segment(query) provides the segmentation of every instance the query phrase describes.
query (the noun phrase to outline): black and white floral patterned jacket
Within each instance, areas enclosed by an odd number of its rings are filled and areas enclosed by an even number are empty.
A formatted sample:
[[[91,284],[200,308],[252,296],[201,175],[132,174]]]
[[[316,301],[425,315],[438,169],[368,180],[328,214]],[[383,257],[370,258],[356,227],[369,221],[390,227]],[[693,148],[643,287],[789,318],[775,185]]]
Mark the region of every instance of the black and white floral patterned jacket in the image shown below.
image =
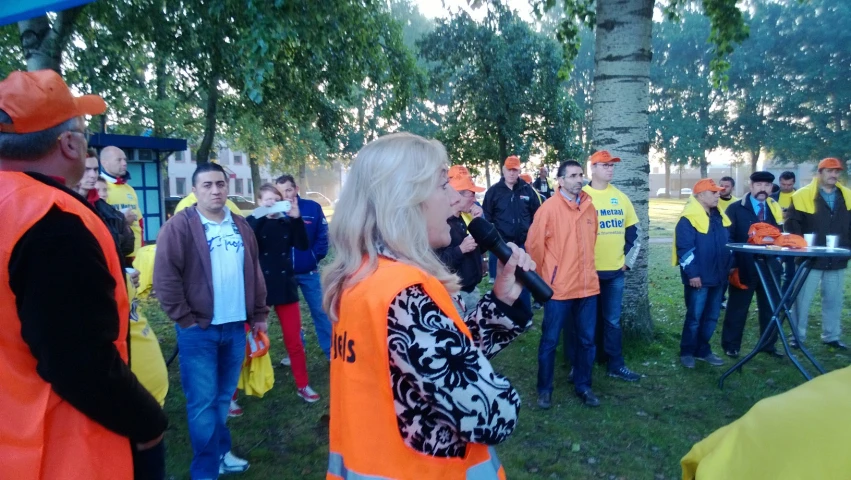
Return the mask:
[[[456,328],[454,323],[432,300],[421,285],[414,285],[400,292],[391,303],[388,313],[388,334],[390,374],[399,431],[407,445],[420,452],[438,457],[462,457],[467,443],[497,444],[507,439],[516,426],[521,401],[518,393],[506,378],[494,371],[489,360],[531,325],[531,312],[518,301],[512,307],[500,301],[489,291],[476,306],[470,306],[464,321],[472,335],[472,339]],[[379,248],[381,255],[394,259],[393,255],[384,248]]]

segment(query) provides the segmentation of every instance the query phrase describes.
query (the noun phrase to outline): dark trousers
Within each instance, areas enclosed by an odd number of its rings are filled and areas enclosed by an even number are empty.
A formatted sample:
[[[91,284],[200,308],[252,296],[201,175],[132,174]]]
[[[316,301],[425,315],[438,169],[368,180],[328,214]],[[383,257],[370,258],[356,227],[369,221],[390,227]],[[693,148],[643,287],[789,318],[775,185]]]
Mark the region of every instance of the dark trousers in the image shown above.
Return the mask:
[[[606,279],[600,278],[600,291],[597,302],[597,319],[595,332],[596,354],[597,363],[606,363],[608,371],[616,371],[625,365],[622,350],[622,339],[623,333],[621,323],[621,318],[625,277],[624,272],[619,272],[615,277]],[[566,358],[568,353],[566,348]]]
[[[686,305],[686,314],[681,339],[680,356],[691,356],[703,358],[712,353],[710,343],[711,338],[714,333],[720,313],[721,300],[726,283],[724,285],[698,288],[694,288],[688,285],[684,285],[684,297]]]
[[[729,289],[729,297],[722,332],[722,348],[726,351],[733,350],[737,351],[741,349],[742,338],[750,306],[755,292],[757,297],[758,315],[760,330],[760,335],[764,332],[771,318],[772,311],[765,292],[761,284],[757,283],[754,287],[743,290],[732,286]],[[770,349],[774,348],[777,337],[775,332],[761,349]]]
[[[591,389],[592,369],[595,354],[594,333],[596,322],[596,306],[597,296],[568,300],[550,300],[544,304],[544,315],[538,353],[538,380],[537,387],[538,393],[553,392],[553,387],[556,350],[563,328],[565,331],[565,349],[571,351],[571,364],[574,368],[574,386],[576,393],[580,394]]]
[[[134,445],[132,451],[134,474],[134,480],[165,480],[165,444],[162,440],[157,446],[144,451],[137,451]]]

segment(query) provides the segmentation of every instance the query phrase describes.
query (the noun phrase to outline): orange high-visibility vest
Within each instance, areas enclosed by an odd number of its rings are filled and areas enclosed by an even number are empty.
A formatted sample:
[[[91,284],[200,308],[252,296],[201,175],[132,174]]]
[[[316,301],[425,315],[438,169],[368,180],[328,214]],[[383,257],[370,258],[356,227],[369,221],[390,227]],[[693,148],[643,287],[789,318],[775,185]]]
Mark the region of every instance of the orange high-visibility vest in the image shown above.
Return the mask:
[[[133,474],[130,441],[95,422],[62,399],[36,372],[36,360],[21,336],[21,323],[15,306],[16,300],[9,284],[9,263],[13,248],[22,236],[53,207],[78,216],[95,237],[103,250],[109,269],[115,281],[115,298],[118,306],[119,332],[114,342],[123,360],[127,361],[127,336],[129,308],[122,271],[116,246],[106,226],[94,212],[66,193],[45,184],[23,173],[13,172],[0,172],[0,218],[4,219],[0,233],[0,331],[4,332],[0,339],[0,477],[19,480],[34,479],[91,480],[111,479],[132,480]],[[50,301],[49,292],[45,292],[44,301]]]
[[[442,311],[453,320],[457,328],[469,337],[470,332],[457,313],[449,294],[437,279],[412,266],[381,258],[375,272],[355,285],[345,290],[341,297],[339,321],[335,324],[332,342],[330,415],[330,452],[327,478],[352,480],[371,479],[457,479],[480,480],[505,479],[505,473],[493,449],[487,445],[468,443],[464,458],[442,458],[421,453],[406,445],[398,429],[390,378],[387,330],[388,312],[391,302],[399,292],[412,285],[422,284],[426,292]]]

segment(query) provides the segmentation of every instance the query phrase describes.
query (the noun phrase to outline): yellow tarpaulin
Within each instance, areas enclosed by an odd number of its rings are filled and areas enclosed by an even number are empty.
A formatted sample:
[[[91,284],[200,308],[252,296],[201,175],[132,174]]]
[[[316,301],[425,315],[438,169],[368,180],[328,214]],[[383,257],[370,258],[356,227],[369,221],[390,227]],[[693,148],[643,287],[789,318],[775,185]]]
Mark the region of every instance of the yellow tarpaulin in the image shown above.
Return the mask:
[[[743,416],[732,423],[719,429],[693,447],[681,461],[683,479],[712,480],[826,480],[851,478],[851,366],[818,377],[788,392],[760,401]]]

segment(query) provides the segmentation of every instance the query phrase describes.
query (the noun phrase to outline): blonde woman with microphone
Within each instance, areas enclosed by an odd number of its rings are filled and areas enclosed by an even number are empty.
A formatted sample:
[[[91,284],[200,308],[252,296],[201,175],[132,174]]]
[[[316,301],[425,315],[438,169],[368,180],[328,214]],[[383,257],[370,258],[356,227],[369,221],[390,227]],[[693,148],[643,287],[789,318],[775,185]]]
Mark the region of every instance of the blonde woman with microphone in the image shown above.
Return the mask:
[[[531,325],[531,311],[517,300],[523,287],[515,281],[514,269],[535,270],[529,255],[513,245],[510,260],[500,269],[492,290],[462,320],[453,305],[452,295],[459,291],[458,278],[450,273],[433,252],[451,242],[447,221],[461,197],[449,184],[447,152],[441,143],[402,132],[382,137],[365,146],[357,155],[340,198],[329,235],[335,248],[335,260],[323,271],[324,306],[335,326],[332,339],[329,478],[504,478],[504,472],[492,446],[505,440],[515,429],[521,398],[508,380],[495,371],[488,360]]]

